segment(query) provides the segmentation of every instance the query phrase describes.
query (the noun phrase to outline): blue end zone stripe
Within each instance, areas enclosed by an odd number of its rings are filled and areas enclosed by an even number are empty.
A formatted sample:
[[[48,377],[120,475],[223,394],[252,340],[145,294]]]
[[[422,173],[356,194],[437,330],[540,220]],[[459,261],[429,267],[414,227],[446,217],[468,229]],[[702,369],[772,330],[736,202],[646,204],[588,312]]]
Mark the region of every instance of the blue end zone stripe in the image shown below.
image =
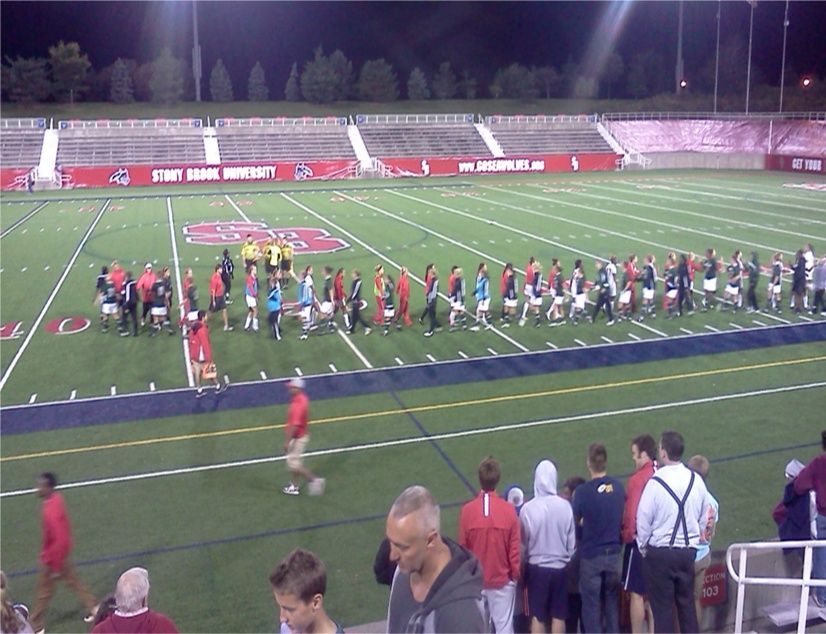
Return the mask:
[[[312,399],[320,400],[501,379],[516,378],[569,371],[706,355],[713,355],[760,348],[826,341],[826,321],[747,330],[713,333],[557,350],[502,355],[498,357],[451,361],[439,364],[428,364],[307,377],[307,391]],[[31,406],[23,405],[3,408],[0,435],[17,434],[148,419],[189,415],[286,404],[290,397],[279,381],[235,384],[222,395],[196,400],[189,389],[77,401],[67,401]],[[461,372],[446,372],[443,368],[461,363]]]

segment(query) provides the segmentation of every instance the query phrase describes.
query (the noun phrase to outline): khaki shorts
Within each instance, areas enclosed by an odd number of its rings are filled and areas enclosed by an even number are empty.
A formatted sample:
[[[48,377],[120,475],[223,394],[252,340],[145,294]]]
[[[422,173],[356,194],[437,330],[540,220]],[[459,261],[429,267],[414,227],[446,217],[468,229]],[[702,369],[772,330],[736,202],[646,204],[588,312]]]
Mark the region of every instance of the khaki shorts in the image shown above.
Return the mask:
[[[309,435],[305,435],[300,438],[294,438],[290,441],[287,452],[286,463],[289,470],[294,470],[302,467],[303,463],[302,457],[306,450],[309,440]]]

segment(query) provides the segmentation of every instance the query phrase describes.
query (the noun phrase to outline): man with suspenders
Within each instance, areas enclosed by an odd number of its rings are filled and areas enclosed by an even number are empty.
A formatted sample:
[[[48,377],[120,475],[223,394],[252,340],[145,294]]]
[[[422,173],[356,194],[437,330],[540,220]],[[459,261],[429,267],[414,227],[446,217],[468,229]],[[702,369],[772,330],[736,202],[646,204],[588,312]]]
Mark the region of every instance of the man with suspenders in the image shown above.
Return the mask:
[[[643,558],[643,572],[654,619],[654,632],[673,632],[675,604],[680,631],[684,634],[699,631],[693,596],[694,563],[701,532],[708,514],[707,490],[702,478],[681,462],[685,443],[679,432],[667,431],[662,434],[659,447],[659,469],[645,486],[637,511],[637,542]]]

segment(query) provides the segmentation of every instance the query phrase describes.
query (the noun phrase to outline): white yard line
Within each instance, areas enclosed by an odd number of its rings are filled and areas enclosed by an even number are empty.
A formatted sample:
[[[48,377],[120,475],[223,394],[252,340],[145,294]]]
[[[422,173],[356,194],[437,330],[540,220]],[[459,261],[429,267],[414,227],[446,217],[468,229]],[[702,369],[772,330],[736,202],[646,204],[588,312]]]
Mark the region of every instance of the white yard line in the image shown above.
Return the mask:
[[[405,364],[404,363],[398,356],[396,358],[395,356],[395,360],[397,364],[397,365],[401,366]]]
[[[184,297],[182,282],[182,277],[178,252],[171,198],[171,196],[166,197],[168,220],[173,256],[173,263],[176,273],[176,283],[179,301],[183,301]],[[188,337],[182,337],[183,352],[187,378],[189,387],[194,387],[195,384],[191,362],[190,350]],[[183,305],[179,308],[179,316],[182,321],[185,317],[185,309]]]
[[[352,341],[350,336],[346,335],[341,329],[337,329],[336,332],[359,359],[363,363],[366,368],[371,369],[373,368],[373,366]]]
[[[678,329],[685,334],[690,335],[695,334],[691,330],[681,327]]]
[[[780,197],[786,199],[802,200],[808,202],[817,202],[814,198],[805,196],[797,196],[791,193],[792,190],[787,189],[790,193],[769,192],[761,190],[749,189],[743,189],[729,186],[723,187],[715,186],[705,183],[699,183],[688,181],[683,181],[683,183],[702,188],[720,189],[726,191],[742,192],[750,196],[765,196]],[[826,209],[822,207],[810,207],[796,204],[779,202],[765,201],[768,204],[787,207],[791,207],[797,209],[805,209],[815,211],[822,213],[826,213]],[[814,220],[811,222],[823,222]],[[719,181],[723,183],[729,181]]]
[[[733,322],[729,322],[729,325],[738,330],[742,330],[744,329],[743,326]]]
[[[459,356],[464,359],[468,359],[469,358],[467,354],[460,350],[459,349],[458,354]]]
[[[437,361],[434,356],[430,354],[427,354],[425,355],[428,360],[433,363],[437,362]]]
[[[252,222],[250,219],[232,199],[227,193],[225,197],[230,204],[245,221],[249,223]]]
[[[780,322],[780,323],[789,324],[792,322],[790,321],[785,319],[777,316],[770,313],[762,313],[762,316]]]
[[[575,338],[574,341],[576,343],[580,346],[583,347],[587,347],[588,345],[587,343],[579,339]]]
[[[630,338],[636,341],[640,341],[641,339],[642,338],[630,332],[628,333],[627,333]]]
[[[712,332],[720,332],[720,330],[714,327],[707,324],[706,325],[705,323],[704,328]]]
[[[418,436],[388,441],[346,446],[307,452],[305,458],[354,453],[377,449],[484,435],[558,424],[597,419],[611,420],[623,415],[654,412],[690,406],[744,399],[774,394],[792,392],[826,387],[826,381],[816,382],[726,394],[619,409],[491,426],[424,436]],[[162,470],[119,476],[71,482],[59,485],[58,489],[67,490],[212,471],[274,463],[286,460],[286,455],[265,457],[189,467]],[[0,498],[17,497],[34,493],[34,488],[3,491]],[[406,412],[402,407],[398,413]]]
[[[759,321],[755,319],[756,320],[752,320],[752,323],[762,327],[766,327],[767,325],[766,323]]]
[[[601,336],[600,338],[607,343],[611,344],[615,342],[609,338],[605,336]]]
[[[35,215],[40,211],[48,204],[48,200],[34,209],[5,230],[0,234],[0,238],[6,237],[10,233],[23,224]]]
[[[668,337],[668,335],[663,332],[638,321],[632,320],[633,324],[641,328],[645,329],[662,337]]]
[[[297,376],[301,377],[303,376],[303,372],[302,371],[299,367],[295,367],[294,370],[297,375]]]
[[[4,387],[17,364],[33,338],[46,314],[72,269],[81,252],[110,203],[112,199],[106,199],[78,245],[40,312],[33,323],[20,347],[12,358],[5,372],[0,380],[0,391]]]
[[[333,373],[337,373],[338,371],[337,367],[332,363],[328,364],[328,366]]]

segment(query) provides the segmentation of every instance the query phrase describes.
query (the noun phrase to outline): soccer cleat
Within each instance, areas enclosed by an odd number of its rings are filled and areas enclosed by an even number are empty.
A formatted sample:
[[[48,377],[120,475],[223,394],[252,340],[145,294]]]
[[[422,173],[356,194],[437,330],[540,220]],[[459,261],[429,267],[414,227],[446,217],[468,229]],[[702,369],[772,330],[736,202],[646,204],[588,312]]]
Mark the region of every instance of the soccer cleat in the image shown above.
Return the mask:
[[[204,392],[202,387],[197,388],[197,389],[195,397],[197,398],[201,398],[204,396]]]
[[[473,326],[468,329],[473,332],[477,332],[481,329],[480,328],[477,324]]]
[[[611,319],[613,320],[609,320],[606,324],[607,326],[611,326],[615,324],[615,320]]]
[[[127,331],[122,331],[119,333],[121,337],[126,337],[130,336],[130,333]]]
[[[434,334],[432,330],[429,330],[425,332],[422,334],[426,337],[430,337]]]
[[[450,326],[449,331],[451,333],[456,331],[458,329],[454,326]]]
[[[229,386],[229,384],[223,383],[224,384],[220,383],[216,386],[215,390],[215,394],[219,394],[227,390]]]
[[[222,329],[226,332],[233,331],[234,329],[234,327],[232,326],[226,326]]]
[[[368,327],[369,328],[365,328],[364,331],[365,336],[369,335],[372,331],[372,329]]]
[[[518,322],[518,325],[523,328],[526,322],[526,321],[524,318],[520,318]]]
[[[296,496],[300,494],[300,491],[298,487],[291,483],[291,484],[282,488],[282,493],[287,495]]]
[[[326,479],[318,477],[313,480],[309,482],[307,486],[309,496],[319,496],[323,494],[325,490],[326,484]]]
[[[299,338],[299,340],[303,341],[308,339],[308,337],[307,333],[302,333]]]

